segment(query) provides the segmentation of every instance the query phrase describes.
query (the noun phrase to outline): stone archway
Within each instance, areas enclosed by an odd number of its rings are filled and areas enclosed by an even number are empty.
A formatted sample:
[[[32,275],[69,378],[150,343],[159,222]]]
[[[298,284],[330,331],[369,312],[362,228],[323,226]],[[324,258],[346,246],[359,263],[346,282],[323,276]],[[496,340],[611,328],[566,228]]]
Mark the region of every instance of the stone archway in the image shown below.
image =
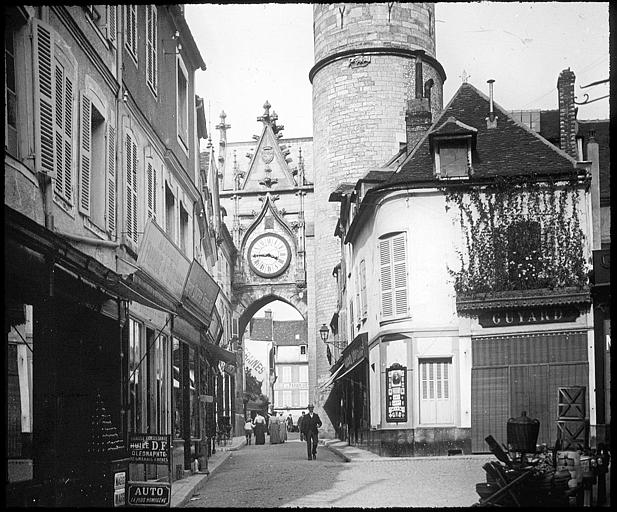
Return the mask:
[[[235,311],[238,317],[238,336],[242,336],[247,325],[256,312],[269,303],[279,300],[295,308],[306,322],[308,319],[308,311],[305,293],[300,294],[296,285],[277,285],[275,286],[246,286],[245,289],[236,295],[237,299]]]

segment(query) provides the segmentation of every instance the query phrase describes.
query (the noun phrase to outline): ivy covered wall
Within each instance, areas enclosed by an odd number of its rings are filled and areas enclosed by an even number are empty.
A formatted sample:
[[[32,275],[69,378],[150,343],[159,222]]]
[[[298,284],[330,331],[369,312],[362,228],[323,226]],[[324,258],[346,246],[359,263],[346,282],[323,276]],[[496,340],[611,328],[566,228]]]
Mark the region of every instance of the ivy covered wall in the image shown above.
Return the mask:
[[[460,269],[449,269],[457,294],[469,294],[532,289],[553,289],[569,287],[584,287],[587,283],[587,268],[585,256],[585,234],[580,221],[581,199],[586,185],[575,179],[558,183],[553,181],[539,181],[527,178],[498,177],[491,184],[445,188],[446,211],[451,210],[460,225],[462,235],[461,246],[457,252],[460,263]]]

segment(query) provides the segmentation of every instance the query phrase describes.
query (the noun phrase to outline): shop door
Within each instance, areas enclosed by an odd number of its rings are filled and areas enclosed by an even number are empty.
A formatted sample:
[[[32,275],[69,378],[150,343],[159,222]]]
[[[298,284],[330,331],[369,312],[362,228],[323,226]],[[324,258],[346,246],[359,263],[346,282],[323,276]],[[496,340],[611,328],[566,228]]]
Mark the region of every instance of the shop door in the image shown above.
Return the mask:
[[[431,424],[452,424],[454,419],[453,415],[452,396],[452,358],[440,358],[438,359],[420,359],[419,364],[420,410],[420,423],[424,425]]]
[[[473,340],[471,392],[472,410],[471,424],[472,432],[472,451],[477,454],[490,451],[484,439],[490,434],[500,443],[507,443],[506,426],[509,418],[520,416],[522,411],[526,411],[528,417],[540,420],[540,429],[537,442],[553,446],[557,438],[558,388],[566,386],[588,386],[587,337],[586,332],[574,332],[494,337]],[[588,389],[585,396],[588,402]],[[589,417],[588,407],[585,416]]]

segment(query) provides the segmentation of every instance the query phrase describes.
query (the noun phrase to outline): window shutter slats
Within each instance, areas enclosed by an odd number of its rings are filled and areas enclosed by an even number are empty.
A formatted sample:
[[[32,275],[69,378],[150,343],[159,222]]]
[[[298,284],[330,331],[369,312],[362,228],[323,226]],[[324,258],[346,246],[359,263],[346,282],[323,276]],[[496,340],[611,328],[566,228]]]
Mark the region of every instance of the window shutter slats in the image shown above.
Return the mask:
[[[132,195],[132,164],[131,166],[132,158],[131,154],[132,152],[132,142],[130,137],[128,134],[126,137],[126,178],[126,224],[127,238],[131,239],[133,231],[133,226],[132,222],[133,218]]]
[[[117,5],[107,5],[107,39],[115,46],[116,41],[117,25]]]
[[[382,316],[385,318],[406,316],[408,312],[407,267],[407,256],[406,251],[405,232],[379,241],[380,265],[381,291],[382,299]]]
[[[367,292],[366,285],[367,287],[366,278],[366,263],[363,259],[360,264],[360,278],[361,294],[362,316],[366,318],[368,310],[367,299]]]
[[[157,184],[156,175],[156,170],[152,163],[148,161],[147,168],[147,213],[149,218],[156,220],[156,182]]]
[[[79,203],[79,207],[80,211],[87,215],[90,215],[91,174],[91,101],[87,96],[82,94],[81,105],[80,140],[80,173],[79,180],[80,184],[79,193],[80,198]]]
[[[35,64],[35,121],[38,125],[36,132],[36,154],[40,156],[36,160],[36,168],[38,172],[42,172],[54,178],[56,169],[55,163],[54,138],[55,111],[53,107],[54,101],[54,84],[52,80],[53,46],[53,39],[51,31],[37,21],[34,26]]]
[[[116,215],[116,163],[115,140],[115,128],[109,123],[107,131],[107,229],[111,234],[115,233]]]
[[[136,242],[138,238],[137,213],[137,147],[131,136],[127,134],[126,139],[126,181],[127,185],[126,192],[126,214],[127,238]]]

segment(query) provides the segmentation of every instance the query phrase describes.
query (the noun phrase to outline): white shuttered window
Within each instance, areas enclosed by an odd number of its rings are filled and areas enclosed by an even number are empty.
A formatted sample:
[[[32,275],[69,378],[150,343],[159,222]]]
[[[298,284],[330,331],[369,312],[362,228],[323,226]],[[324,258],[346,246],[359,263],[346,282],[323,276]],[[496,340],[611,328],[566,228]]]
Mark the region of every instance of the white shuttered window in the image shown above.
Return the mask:
[[[158,83],[157,77],[158,69],[157,50],[158,52],[157,37],[157,8],[153,5],[146,5],[146,78],[148,85],[156,95]]]
[[[404,317],[408,315],[408,290],[407,257],[405,233],[398,233],[379,240],[380,275],[382,319],[388,319]]]
[[[35,107],[37,171],[53,176],[55,194],[72,204],[73,150],[73,138],[74,72],[75,66],[56,46],[56,35],[44,24],[35,19],[34,30],[35,64]]]
[[[126,224],[127,238],[137,243],[138,239],[137,212],[137,147],[131,135],[127,134],[126,137],[125,157],[126,167]]]

